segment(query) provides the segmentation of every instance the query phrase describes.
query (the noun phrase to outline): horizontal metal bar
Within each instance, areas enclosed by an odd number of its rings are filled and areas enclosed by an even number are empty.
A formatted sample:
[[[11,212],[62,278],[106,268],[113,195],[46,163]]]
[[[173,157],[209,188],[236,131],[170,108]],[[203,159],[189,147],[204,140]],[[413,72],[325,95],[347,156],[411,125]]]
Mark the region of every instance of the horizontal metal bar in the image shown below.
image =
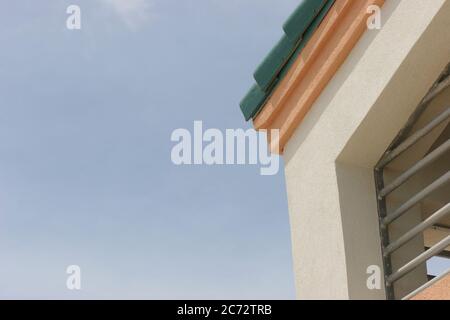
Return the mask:
[[[378,163],[377,168],[379,169],[384,167],[394,159],[409,148],[419,140],[430,132],[436,127],[450,117],[450,106],[445,111],[435,118],[427,125],[416,132],[408,138],[395,149],[387,153],[383,159]]]
[[[422,104],[427,104],[430,102],[445,89],[450,86],[450,75],[449,75],[440,82],[434,87],[431,90],[425,97],[422,101]]]
[[[388,245],[384,251],[384,255],[386,256],[390,254],[402,246],[410,240],[428,228],[433,226],[437,222],[450,213],[450,203],[447,203],[445,206],[434,213],[428,218],[419,224],[399,238]]]
[[[427,196],[437,189],[441,187],[450,182],[450,170],[448,172],[436,180],[411,198],[402,205],[391,214],[384,218],[381,222],[385,225],[387,225],[398,218],[404,213],[422,200]]]
[[[405,172],[384,188],[381,191],[379,195],[380,197],[384,197],[396,189],[412,177],[412,176],[425,167],[430,164],[450,149],[450,139],[431,152],[426,156]]]
[[[423,285],[409,294],[402,298],[402,300],[408,300],[416,296],[423,291],[428,288],[432,286],[438,282],[442,280],[447,276],[450,275],[450,268],[442,274],[434,278]]]
[[[445,89],[450,85],[450,62],[449,64],[439,78],[439,81],[435,82],[432,87],[426,95],[421,101],[416,109],[408,120],[404,128],[401,130],[380,160],[381,161],[384,157],[404,140],[409,134],[417,121],[426,109],[431,101]],[[378,163],[376,168],[380,168]]]
[[[413,270],[422,263],[426,261],[430,258],[438,254],[442,251],[448,246],[450,245],[450,235],[449,235],[438,243],[409,262],[403,266],[394,273],[387,278],[387,282],[391,284],[401,278]]]

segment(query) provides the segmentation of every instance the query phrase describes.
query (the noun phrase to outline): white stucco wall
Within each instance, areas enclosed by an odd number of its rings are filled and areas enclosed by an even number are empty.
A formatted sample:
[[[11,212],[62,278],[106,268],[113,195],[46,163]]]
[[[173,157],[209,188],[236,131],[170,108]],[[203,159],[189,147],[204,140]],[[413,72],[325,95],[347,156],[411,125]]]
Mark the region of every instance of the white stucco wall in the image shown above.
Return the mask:
[[[374,264],[382,266],[373,173],[373,167],[431,86],[450,59],[450,0],[388,0],[382,10],[383,25],[381,30],[367,31],[324,91],[285,148],[285,168],[291,228],[297,297],[303,299],[385,299],[384,290],[368,290],[366,286],[366,267]]]

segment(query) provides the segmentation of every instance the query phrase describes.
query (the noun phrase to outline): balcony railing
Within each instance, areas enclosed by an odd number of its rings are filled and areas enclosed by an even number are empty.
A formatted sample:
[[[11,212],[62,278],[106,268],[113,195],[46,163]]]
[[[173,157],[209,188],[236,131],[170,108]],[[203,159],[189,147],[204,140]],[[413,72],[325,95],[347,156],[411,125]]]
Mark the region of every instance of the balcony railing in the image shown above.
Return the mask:
[[[450,134],[446,135],[450,130],[444,129],[440,139],[437,139],[428,153],[402,171],[389,181],[386,177],[388,168],[393,162],[422,141],[433,132],[450,126],[450,100],[439,113],[435,114],[428,123],[417,129],[417,125],[423,121],[424,115],[437,97],[450,87],[450,64],[434,85],[413,114],[406,125],[392,143],[375,168],[375,176],[379,214],[380,232],[381,237],[387,299],[409,298],[426,288],[446,275],[450,270],[402,297],[396,296],[395,289],[396,283],[431,258],[442,254],[450,245],[450,230],[448,224],[440,227],[448,232],[442,239],[423,251],[401,266],[394,269],[392,262],[392,255],[425,231],[436,226],[442,221],[450,216],[450,193],[444,193],[443,205],[433,213],[428,215],[416,223],[407,231],[392,240],[391,225],[404,216],[410,214],[410,210],[421,203],[435,193],[441,191],[450,184],[450,163],[444,160],[450,149]],[[401,205],[394,207],[388,204],[391,195],[419,174],[441,160],[441,171],[444,170],[442,174],[420,190],[406,196],[403,195]]]

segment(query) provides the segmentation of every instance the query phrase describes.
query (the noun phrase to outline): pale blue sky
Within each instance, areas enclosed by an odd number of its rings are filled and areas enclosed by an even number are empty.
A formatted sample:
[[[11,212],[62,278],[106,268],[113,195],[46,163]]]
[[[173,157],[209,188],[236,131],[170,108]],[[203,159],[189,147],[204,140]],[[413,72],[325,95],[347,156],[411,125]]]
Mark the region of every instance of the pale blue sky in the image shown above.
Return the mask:
[[[281,24],[296,5],[297,1],[246,0],[130,0],[124,5],[123,0],[0,0],[0,75],[0,298],[295,298],[286,196],[282,169],[277,176],[260,176],[258,166],[175,167],[170,160],[170,132],[179,127],[192,128],[193,120],[203,120],[205,126],[217,128],[247,128],[237,104],[252,83],[251,72],[281,34]],[[69,4],[78,4],[82,11],[82,31],[70,31],[65,28],[66,9]],[[82,291],[67,291],[65,268],[73,263],[82,267]]]
[[[192,128],[194,120],[202,120],[207,128],[247,128],[237,104],[252,83],[251,75],[260,60],[280,37],[282,23],[298,4],[294,0],[253,0],[0,0],[0,165],[0,298],[161,298],[290,299],[295,298],[285,186],[282,170],[277,176],[260,176],[258,166],[174,166],[170,159],[172,131],[177,128]],[[66,9],[69,4],[78,4],[82,11],[82,31],[70,31],[65,28]],[[78,264],[82,270],[82,291],[66,290],[66,266]],[[435,272],[442,266],[434,264]]]

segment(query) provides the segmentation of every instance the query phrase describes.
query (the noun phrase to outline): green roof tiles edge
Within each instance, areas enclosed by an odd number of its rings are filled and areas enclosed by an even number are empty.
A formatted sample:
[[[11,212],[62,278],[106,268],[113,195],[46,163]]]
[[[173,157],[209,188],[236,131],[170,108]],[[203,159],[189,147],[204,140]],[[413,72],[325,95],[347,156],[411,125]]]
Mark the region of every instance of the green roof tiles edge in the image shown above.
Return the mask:
[[[297,39],[299,35],[302,35],[317,16],[326,4],[328,0],[302,0],[300,4],[283,25],[283,29],[286,35],[291,39]]]
[[[250,89],[246,95],[241,102],[240,105],[241,110],[244,115],[246,121],[248,121],[254,117],[257,113],[265,100],[266,100],[267,96],[266,92],[262,91],[260,87],[255,83]]]
[[[277,44],[270,52],[256,70],[254,74],[254,78],[259,87],[264,91],[268,90],[278,74],[290,58],[293,53],[294,48],[298,45],[297,41],[293,42],[291,39],[284,35]]]
[[[335,1],[336,0],[303,0],[283,26],[283,28],[286,33],[263,61],[255,72],[254,76],[257,81],[251,88],[241,102],[240,107],[244,115],[246,122],[256,116],[265,102],[270,96],[272,91],[283,77],[307,43]],[[297,40],[292,40],[297,37]]]
[[[283,26],[283,29],[285,33],[275,46],[258,67],[254,74],[254,78],[263,91],[267,91],[268,90],[280,71],[290,58],[305,32],[320,12],[320,11],[328,0],[302,0],[300,4]]]

